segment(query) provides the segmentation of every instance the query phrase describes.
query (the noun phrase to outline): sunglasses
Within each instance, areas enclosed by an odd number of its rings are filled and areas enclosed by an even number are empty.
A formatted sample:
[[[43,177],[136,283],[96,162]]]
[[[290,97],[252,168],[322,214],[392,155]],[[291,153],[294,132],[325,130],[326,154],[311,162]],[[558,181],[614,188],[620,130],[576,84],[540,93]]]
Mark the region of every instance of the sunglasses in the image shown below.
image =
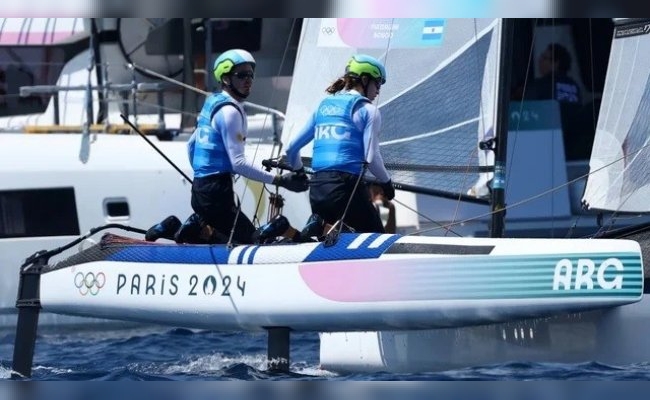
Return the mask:
[[[234,76],[241,80],[248,78],[253,79],[254,79],[255,76],[253,72],[244,71],[242,72],[233,73]]]

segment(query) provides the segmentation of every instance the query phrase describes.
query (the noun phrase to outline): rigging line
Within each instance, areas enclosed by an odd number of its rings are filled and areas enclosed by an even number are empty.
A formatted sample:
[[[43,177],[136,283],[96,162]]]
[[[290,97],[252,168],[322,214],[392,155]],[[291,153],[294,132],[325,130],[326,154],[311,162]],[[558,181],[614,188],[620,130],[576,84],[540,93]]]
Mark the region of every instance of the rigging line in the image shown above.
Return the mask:
[[[293,30],[296,19],[294,17],[285,46],[282,59],[276,76],[280,76],[280,74],[288,52],[288,48],[293,32]],[[239,202],[227,245],[230,249],[232,246],[232,242],[237,224],[238,219],[241,212],[242,205],[242,201]],[[257,217],[257,212],[262,201],[263,191],[260,191],[260,194],[257,199],[255,213],[253,217],[253,220],[257,219],[259,221]],[[253,160],[255,160],[258,152],[261,141],[257,141],[253,155]],[[245,198],[249,186],[245,183],[242,194],[242,198]],[[271,151],[271,158],[272,156],[277,145],[276,138],[274,138],[274,142]],[[277,88],[273,85],[270,102],[273,99]],[[274,194],[279,195],[279,186],[276,186]],[[264,117],[263,128],[266,126],[267,116]],[[252,181],[244,176],[245,182]],[[279,169],[275,171],[278,173]]]
[[[292,39],[296,25],[297,19],[293,17],[291,26],[289,31],[289,35],[286,41],[284,51],[283,49],[283,54],[276,76],[280,76],[284,67],[288,55],[289,49],[289,45]],[[273,101],[277,91],[275,85],[273,85],[273,89],[269,100],[269,104],[273,104]],[[268,112],[264,117],[263,127],[266,126],[266,122],[268,117]],[[281,144],[278,148],[278,152],[277,157],[279,157],[281,149]],[[275,149],[276,140],[278,139],[276,135],[274,138],[274,147]],[[273,152],[270,157],[273,158]]]
[[[289,30],[289,34],[284,47],[283,53],[278,70],[275,76],[279,77],[286,61],[289,49],[289,45],[291,41],[295,27],[296,23],[296,18],[293,18],[291,26]],[[275,132],[276,136],[274,140],[271,152],[271,159],[273,156],[276,146],[278,147],[278,157],[282,147],[277,145],[277,132]],[[272,104],[277,92],[277,86],[273,85],[272,86],[271,94],[268,103]],[[266,113],[264,117],[262,125],[262,129],[266,128],[269,116],[269,113]],[[260,143],[258,141],[253,154],[253,159],[256,159]]]
[[[193,183],[192,179],[191,179],[174,163],[159,149],[147,138],[145,134],[122,114],[119,115],[124,121],[127,124],[136,132],[155,150],[178,172],[191,184]]]
[[[557,75],[555,66],[557,61],[555,51],[552,51],[552,63],[553,67],[551,70],[551,99],[555,100],[557,98],[556,77]],[[556,18],[551,18],[552,28],[552,43],[556,43]],[[562,127],[562,122],[560,116],[561,111],[558,106],[558,113],[555,113],[555,118],[554,125]],[[551,182],[555,182],[555,168],[550,169]],[[556,135],[551,135],[551,148],[555,148]],[[555,201],[550,202],[551,215],[554,215],[555,207]],[[555,152],[551,152],[551,165],[555,165]],[[555,229],[555,219],[551,219],[551,229],[553,233]]]
[[[589,34],[590,56],[591,82],[591,89],[592,97],[595,92],[595,82],[594,65],[593,42],[593,33],[592,20],[593,19],[589,18]],[[595,117],[596,113],[595,107],[595,103],[592,99],[592,124],[594,132],[596,131],[596,121]]]
[[[521,116],[523,112],[523,107],[527,84],[533,58],[533,48],[535,41],[537,31],[535,28],[537,25],[537,19],[533,19],[533,30],[532,39],[530,44],[530,48],[526,70],[526,72],[524,75],[524,82],[521,95],[521,99],[519,103],[519,115]],[[508,165],[508,174],[510,175],[514,164],[511,159],[514,158],[514,154],[518,154],[515,152],[518,135],[514,135],[514,139],[511,144],[512,152],[512,156],[507,158],[506,161]],[[521,123],[521,118],[518,118],[517,121],[516,128],[514,129],[514,133],[518,133],[520,129]],[[508,188],[510,181],[507,179],[505,191],[508,192]],[[507,162],[508,158],[512,161]],[[512,130],[508,129],[508,133]]]
[[[462,194],[459,192],[457,197],[455,209],[451,221],[455,221],[459,211]],[[467,173],[463,178],[461,183],[462,187],[466,187],[467,180],[470,167],[470,165],[467,165],[466,169]],[[459,236],[461,236],[458,234],[451,229],[447,229],[445,233],[445,237],[450,231],[453,233]],[[472,152],[472,156],[478,153],[478,148],[475,148]],[[440,224],[436,222],[439,226]]]
[[[650,142],[642,147],[629,154],[619,158],[594,170],[573,179],[555,187],[547,190],[538,194],[511,204],[506,206],[503,210],[507,210],[511,208],[517,207],[547,195],[579,181],[582,179],[586,178],[595,173],[605,169],[618,162],[622,161],[626,158],[637,153],[650,146]],[[475,221],[475,220],[490,216],[498,211],[485,213],[451,224],[447,224],[443,226],[445,229],[449,227]],[[438,227],[422,230],[420,233],[432,231],[443,228]]]
[[[556,73],[555,68],[551,68],[551,99],[556,99],[556,88],[555,81],[556,83],[555,77]],[[550,43],[555,43],[556,39],[556,23],[555,18],[551,18],[551,32],[552,42]],[[555,67],[556,60],[556,56],[555,51],[552,51],[551,58],[551,64]]]
[[[190,116],[197,117],[198,113],[176,109],[172,107],[159,105],[159,104],[143,100],[137,99],[136,98],[136,102],[140,105],[149,106],[156,109],[161,109],[166,111],[170,111]],[[132,104],[132,100],[116,99],[106,99],[102,102],[120,103],[129,105]]]
[[[159,73],[143,66],[133,63],[128,63],[126,68],[132,69],[134,68],[138,70],[159,78],[169,82],[193,91],[197,93],[206,96],[213,94],[193,86],[189,85],[175,79]],[[285,117],[284,113],[269,107],[262,106],[244,101],[241,103],[245,106],[258,111],[274,114],[284,119]]]
[[[368,160],[368,155],[373,144],[375,137],[373,130],[374,130],[374,125],[370,132],[370,136],[368,139],[368,143],[365,149],[365,153],[363,163],[361,168],[361,172],[357,178],[344,210],[340,220],[341,222],[338,226],[338,233],[340,234],[343,230],[343,222],[347,214],[355,194],[363,178],[368,170],[369,163]],[[388,59],[388,51],[390,48],[390,43],[391,35],[388,35],[388,39],[386,42],[386,49],[384,55],[384,69]],[[378,98],[375,104],[375,113],[371,122],[369,123],[374,124],[376,120],[377,112],[379,112],[379,100]],[[365,94],[367,95],[369,86],[374,83],[372,83],[369,78],[364,88]],[[392,18],[390,22],[390,32],[393,32],[393,25],[396,19]],[[359,81],[363,87],[363,82],[360,78]],[[380,97],[382,92],[380,92],[376,97]],[[376,157],[377,155],[373,153],[373,157]]]
[[[485,114],[483,108],[483,88],[485,76],[485,68],[483,71],[483,75],[480,86],[478,87],[479,93],[479,117],[475,120],[479,121],[477,129],[483,128],[483,132],[478,132],[483,140],[485,140],[485,131],[486,127],[485,118]],[[460,207],[460,203],[462,195],[459,191],[454,212],[451,220],[452,222],[456,220]],[[474,56],[475,66],[475,75],[479,76],[481,68],[479,64],[478,51],[476,51]],[[478,43],[478,30],[477,21],[475,17],[473,20],[474,32],[474,41]],[[467,159],[468,160],[474,155],[478,155],[478,146],[476,146]],[[467,175],[462,180],[461,187],[466,187]],[[458,236],[462,236],[450,229],[447,229],[444,236],[446,236],[450,231]],[[489,50],[488,46],[488,53],[486,56],[486,65],[487,67],[490,57]],[[470,167],[469,162],[466,168],[466,173],[469,173]],[[496,99],[494,99],[493,104],[496,104]],[[479,173],[479,182],[481,177]],[[436,224],[441,225],[437,221]],[[490,40],[493,40],[493,35]],[[496,95],[496,90],[494,92]]]
[[[396,203],[408,210],[427,220],[428,221],[433,223],[439,226],[439,228],[444,228],[443,224],[431,218],[415,209],[404,203],[395,198],[391,201]],[[463,236],[451,229],[448,229],[445,231],[450,232],[459,237]],[[406,234],[405,236],[418,235],[421,231],[417,231]]]
[[[626,155],[619,159],[614,161],[615,162],[628,157],[631,157],[631,159],[628,166],[622,168],[622,173],[619,174],[610,185],[611,186],[613,184],[623,180],[624,178],[624,173],[627,169],[631,167],[633,163],[637,162],[637,158],[639,157],[642,150],[650,145],[649,143],[650,137],[647,137],[645,141],[646,144],[634,151]],[[606,197],[607,190],[604,190],[600,198]],[[623,113],[619,113],[619,116],[617,120],[616,125],[618,125],[620,120],[620,115]],[[626,98],[629,91],[629,81],[628,83],[628,87],[625,96]],[[619,208],[623,206],[627,200],[627,198],[619,207]],[[634,64],[636,64],[636,51],[635,53]],[[623,99],[620,103],[625,104],[625,99]],[[643,96],[640,101],[643,102]],[[632,79],[630,76],[630,81]]]
[[[355,183],[355,185],[348,199],[345,209],[344,209],[340,219],[341,224],[338,224],[338,235],[342,232],[344,221],[352,201],[359,187],[359,185],[369,168],[368,156],[374,140],[374,125],[371,129],[370,136],[365,150],[364,159],[362,165],[362,169]],[[381,92],[376,95],[376,102],[374,103],[375,113],[372,119],[371,124],[375,123],[377,114],[379,111],[379,99]],[[387,41],[384,59],[384,68],[387,63],[389,50],[390,48],[391,36],[389,33]],[[369,78],[364,88],[365,94],[363,95],[367,96],[367,92],[369,85],[373,84]],[[392,33],[395,19],[393,18],[390,25],[390,33]],[[359,79],[360,84],[364,87],[361,75]],[[373,158],[377,156],[373,151]],[[385,169],[385,165],[381,167]]]
[[[619,205],[617,210],[614,210],[609,220],[609,223],[606,227],[604,223],[600,228],[595,235],[599,234],[604,228],[606,234],[613,227],[615,223],[619,218],[620,210],[627,202],[636,192],[632,190]],[[622,177],[624,173],[621,173],[618,177]],[[648,143],[645,147],[650,145]]]
[[[288,37],[286,41],[285,46],[279,68],[276,76],[280,76],[288,55],[289,45],[293,36],[297,19],[293,18]],[[274,124],[274,131],[273,145],[271,151],[271,158],[273,158],[276,147],[277,149],[277,157],[280,157],[282,146],[281,138],[278,137],[279,133],[275,131],[277,124]],[[264,195],[264,190],[261,190],[256,203],[255,215],[252,217],[259,220],[257,216],[262,200],[262,196]],[[274,84],[269,101],[269,104],[273,104],[273,100],[276,93],[276,87]],[[258,142],[252,159],[256,159],[257,154],[261,141]],[[267,112],[264,117],[263,128],[265,127],[269,117]],[[276,186],[275,193],[277,196],[279,193],[279,187]],[[245,185],[243,197],[245,194],[245,190],[249,186]],[[275,121],[276,116],[274,116],[272,121]],[[266,189],[265,185],[262,186]]]

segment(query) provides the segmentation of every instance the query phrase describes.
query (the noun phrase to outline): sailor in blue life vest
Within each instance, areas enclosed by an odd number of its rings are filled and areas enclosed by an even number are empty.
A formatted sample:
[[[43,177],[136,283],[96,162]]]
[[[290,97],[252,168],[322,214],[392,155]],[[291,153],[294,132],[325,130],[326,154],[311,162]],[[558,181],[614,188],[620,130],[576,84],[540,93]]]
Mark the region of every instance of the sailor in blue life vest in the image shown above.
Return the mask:
[[[323,100],[302,129],[289,144],[286,150],[287,160],[296,171],[303,167],[299,150],[313,140],[312,168],[315,172],[310,181],[310,203],[313,214],[308,225],[320,216],[325,224],[334,224],[341,219],[348,206],[343,222],[358,232],[385,232],[382,222],[371,200],[367,185],[361,178],[367,168],[377,179],[387,199],[392,200],[395,194],[391,179],[385,167],[379,148],[379,133],[381,125],[381,116],[378,107],[372,103],[379,93],[381,87],[386,81],[386,71],[384,65],[374,57],[360,54],[352,56],[346,66],[344,75],[331,84],[326,90],[330,95]],[[319,236],[315,229],[311,236]]]
[[[194,177],[191,192],[191,205],[195,213],[189,217],[185,223],[181,225],[176,217],[171,216],[150,229],[145,238],[152,241],[161,237],[172,238],[178,243],[226,243],[234,226],[233,242],[238,243],[254,243],[256,234],[254,224],[236,206],[233,188],[233,175],[238,174],[244,177],[267,184],[278,185],[296,193],[308,190],[308,181],[306,175],[292,172],[277,176],[253,165],[245,156],[244,147],[247,131],[247,118],[242,103],[250,94],[254,79],[256,62],[250,52],[240,49],[232,49],[221,54],[214,63],[213,72],[216,79],[222,86],[222,91],[208,96],[197,119],[197,125],[188,143],[188,154],[194,173]]]

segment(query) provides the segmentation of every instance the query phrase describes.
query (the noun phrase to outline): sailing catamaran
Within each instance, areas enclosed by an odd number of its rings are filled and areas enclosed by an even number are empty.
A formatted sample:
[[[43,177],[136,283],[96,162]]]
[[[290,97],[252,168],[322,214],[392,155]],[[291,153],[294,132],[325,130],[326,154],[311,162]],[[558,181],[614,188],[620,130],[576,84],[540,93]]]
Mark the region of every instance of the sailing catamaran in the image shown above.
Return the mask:
[[[34,253],[22,267],[18,305],[20,312],[13,370],[29,376],[39,310],[55,313],[157,323],[203,329],[269,331],[269,358],[280,357],[273,365],[288,368],[290,330],[321,331],[321,362],[324,368],[336,370],[429,370],[510,360],[633,362],[648,359],[639,343],[647,337],[647,299],[644,294],[643,243],[627,239],[541,239],[469,238],[334,232],[326,241],[314,243],[281,243],[242,246],[151,243],[112,234],[105,235],[99,242],[55,264],[48,264],[53,252]],[[299,57],[311,57],[323,70],[309,70],[298,62],[294,77],[296,87],[312,87],[328,79],[326,61],[340,64],[358,49],[385,60],[393,85],[381,89],[388,100],[380,104],[389,136],[383,143],[385,158],[421,155],[420,148],[440,148],[442,153],[475,147],[477,131],[482,143],[480,151],[495,152],[494,164],[470,169],[476,176],[475,187],[491,182],[491,191],[505,190],[505,119],[502,74],[496,74],[507,55],[508,21],[498,20],[308,20],[303,30]],[[283,140],[298,127],[315,102],[292,90]],[[394,180],[420,186],[435,167],[421,161],[397,165]],[[628,35],[619,26],[614,45],[643,48],[649,37]],[[620,63],[617,50],[612,55],[613,72],[628,66],[626,77],[637,75],[637,63]],[[466,192],[473,182],[456,178],[447,193]],[[625,156],[641,150],[645,142],[629,139],[622,148]],[[642,113],[646,95],[628,99],[638,105],[636,113]],[[441,99],[433,110],[423,110],[432,94]],[[496,201],[495,215],[503,215],[504,198]],[[400,62],[408,64],[413,73],[400,74]],[[637,179],[633,173],[617,175],[624,181]],[[599,131],[609,120],[600,118]],[[449,181],[434,173],[435,181]],[[614,83],[610,83],[606,95],[611,95]],[[492,137],[502,138],[495,148]]]
[[[595,361],[618,365],[645,362],[650,356],[645,346],[650,318],[648,311],[648,269],[646,265],[641,287],[643,294],[638,303],[623,306],[605,307],[588,312],[570,313],[559,312],[545,318],[512,319],[506,322],[431,330],[350,332],[321,334],[321,365],[336,370],[375,371],[427,371],[515,361],[542,362],[576,362]],[[647,152],[647,120],[650,86],[647,74],[650,61],[641,55],[650,47],[648,21],[619,20],[615,28],[601,107],[583,202],[590,210],[631,213],[647,213],[647,163],[644,156]],[[600,232],[599,237],[625,237],[639,242],[645,261],[650,257],[647,222],[622,231]],[[507,141],[526,137],[514,132],[511,125]],[[508,163],[516,162],[517,150],[508,153]],[[597,271],[595,267],[579,267],[573,271]],[[506,282],[495,275],[494,284],[498,287]],[[531,166],[540,160],[534,157]],[[574,285],[581,280],[575,276]],[[602,239],[591,239],[598,244]]]

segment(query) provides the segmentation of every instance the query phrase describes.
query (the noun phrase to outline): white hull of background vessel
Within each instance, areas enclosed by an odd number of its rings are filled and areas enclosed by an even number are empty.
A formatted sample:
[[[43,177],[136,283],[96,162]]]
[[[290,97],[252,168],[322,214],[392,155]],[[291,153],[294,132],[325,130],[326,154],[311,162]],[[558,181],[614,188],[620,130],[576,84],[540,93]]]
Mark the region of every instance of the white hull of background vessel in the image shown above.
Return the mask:
[[[374,372],[380,371],[407,373],[456,369],[515,362],[566,363],[597,362],[613,366],[646,363],[650,357],[650,348],[646,345],[650,334],[650,301],[645,294],[640,302],[628,305],[608,308],[587,312],[485,325],[430,330],[321,333],[320,338],[320,361],[323,369],[335,371]]]

